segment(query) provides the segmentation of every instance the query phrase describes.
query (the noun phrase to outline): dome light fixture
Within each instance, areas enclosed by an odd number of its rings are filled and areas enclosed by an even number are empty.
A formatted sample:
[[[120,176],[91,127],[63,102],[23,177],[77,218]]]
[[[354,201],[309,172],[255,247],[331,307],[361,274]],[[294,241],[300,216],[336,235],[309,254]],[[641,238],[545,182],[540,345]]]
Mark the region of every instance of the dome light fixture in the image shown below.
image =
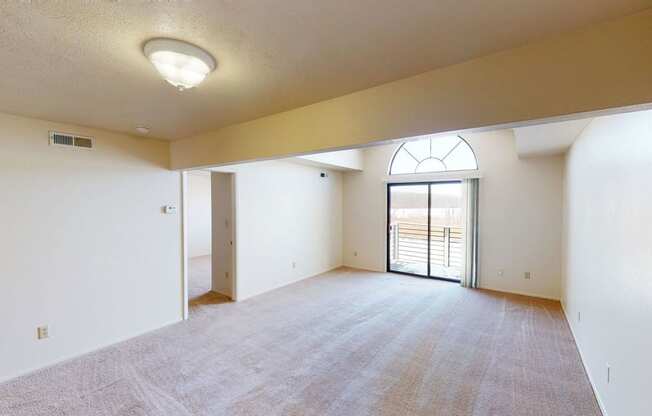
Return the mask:
[[[155,38],[146,42],[143,49],[144,54],[152,63],[164,79],[181,91],[195,87],[201,83],[207,75],[216,68],[216,62],[212,55],[199,47],[183,41],[167,38]]]

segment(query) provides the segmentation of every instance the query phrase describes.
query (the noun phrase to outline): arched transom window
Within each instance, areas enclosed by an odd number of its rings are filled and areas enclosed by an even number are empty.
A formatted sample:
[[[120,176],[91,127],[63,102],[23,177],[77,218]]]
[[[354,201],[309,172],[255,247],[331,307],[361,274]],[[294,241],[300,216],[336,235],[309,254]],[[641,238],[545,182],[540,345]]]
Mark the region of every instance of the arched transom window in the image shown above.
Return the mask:
[[[396,151],[392,160],[389,171],[390,175],[453,171],[468,170],[477,170],[477,161],[471,147],[461,136],[454,136],[425,136],[421,139],[404,143]]]

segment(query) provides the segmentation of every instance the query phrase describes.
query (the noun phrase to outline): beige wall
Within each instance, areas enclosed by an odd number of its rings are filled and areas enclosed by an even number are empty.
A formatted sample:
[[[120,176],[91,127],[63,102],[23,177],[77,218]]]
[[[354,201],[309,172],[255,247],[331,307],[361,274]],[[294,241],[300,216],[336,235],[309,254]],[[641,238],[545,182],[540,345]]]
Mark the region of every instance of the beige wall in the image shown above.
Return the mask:
[[[235,175],[236,213],[236,271],[237,275],[236,298],[241,300],[335,268],[342,265],[342,178],[340,173],[289,162],[273,161],[238,166]],[[327,172],[329,177],[321,178],[320,172]]]
[[[212,242],[212,290],[225,295],[233,299],[235,298],[234,287],[234,246],[231,242],[235,240],[234,231],[234,221],[233,217],[234,209],[233,174],[216,172],[211,172],[212,200]]]
[[[182,313],[180,215],[164,215],[161,206],[180,202],[180,174],[168,170],[168,143],[78,127],[0,114],[0,187],[2,191],[0,241],[0,381],[8,378],[139,334],[179,320]],[[78,151],[48,146],[48,131],[53,129],[94,136],[96,148],[91,151]],[[38,325],[49,325],[51,338],[39,341],[35,338]]]
[[[187,177],[188,189],[187,197],[188,223],[188,258],[210,255],[211,251],[212,230],[211,221],[211,179],[210,172],[198,171],[200,172],[189,172]]]
[[[652,341],[652,195],[649,188],[652,171],[652,111],[597,118],[584,131],[572,147],[567,157],[565,181],[565,254],[563,288],[563,303],[588,373],[596,389],[606,415],[616,416],[620,415],[637,416],[649,415],[652,405],[648,390],[652,360],[650,352]],[[611,381],[607,384],[607,365],[611,366]]]
[[[563,157],[554,156],[522,160],[517,158],[513,134],[510,129],[487,133],[468,134],[464,136],[472,147],[477,157],[480,171],[480,265],[479,270],[481,287],[556,299],[560,298],[562,187]],[[386,186],[388,166],[397,144],[370,148],[364,151],[364,171],[344,173],[344,263],[350,266],[379,271],[386,269]],[[530,271],[532,277],[529,281],[523,278],[524,271]],[[442,178],[437,175],[419,177],[424,180]],[[504,271],[503,277],[498,276],[499,269]],[[401,181],[396,176],[391,181]]]
[[[358,149],[351,149],[349,150],[335,151],[302,156],[292,159],[296,161],[303,161],[307,164],[313,164],[318,167],[328,167],[341,170],[363,170],[363,165],[362,150]]]
[[[176,169],[307,153],[318,150],[366,145],[372,142],[424,134],[500,125],[626,106],[652,103],[652,42],[652,10],[642,13],[529,45],[451,66],[309,106],[233,126],[172,143],[172,167]]]

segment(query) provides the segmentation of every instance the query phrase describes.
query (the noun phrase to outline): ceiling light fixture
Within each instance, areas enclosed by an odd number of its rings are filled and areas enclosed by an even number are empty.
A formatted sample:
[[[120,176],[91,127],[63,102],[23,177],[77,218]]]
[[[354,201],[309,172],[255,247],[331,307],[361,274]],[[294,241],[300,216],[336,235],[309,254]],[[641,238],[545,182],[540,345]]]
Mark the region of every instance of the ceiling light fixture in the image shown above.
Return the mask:
[[[143,50],[145,55],[152,63],[164,79],[181,91],[187,89],[195,87],[201,83],[207,75],[216,68],[216,62],[212,55],[200,48],[196,46],[186,42],[174,39],[164,38],[156,38],[146,42]]]
[[[136,131],[141,134],[148,134],[150,130],[148,127],[144,126],[139,126],[135,128]]]

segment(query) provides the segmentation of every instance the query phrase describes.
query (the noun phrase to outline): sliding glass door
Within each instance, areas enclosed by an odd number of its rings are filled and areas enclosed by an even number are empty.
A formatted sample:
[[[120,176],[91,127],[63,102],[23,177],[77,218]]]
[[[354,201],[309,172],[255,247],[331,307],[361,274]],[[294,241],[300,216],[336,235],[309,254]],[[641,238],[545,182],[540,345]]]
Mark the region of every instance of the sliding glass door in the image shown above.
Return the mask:
[[[464,250],[464,211],[465,203],[462,182],[437,182],[405,184],[388,184],[388,215],[387,220],[388,228],[387,267],[388,271],[455,281],[460,281],[464,268],[465,255]]]
[[[407,185],[389,185],[388,190],[388,200],[391,204],[388,211],[389,237],[389,270],[399,272],[427,276],[429,272],[428,257],[428,250],[429,241],[428,237],[429,221],[429,186],[422,184],[411,184]]]

